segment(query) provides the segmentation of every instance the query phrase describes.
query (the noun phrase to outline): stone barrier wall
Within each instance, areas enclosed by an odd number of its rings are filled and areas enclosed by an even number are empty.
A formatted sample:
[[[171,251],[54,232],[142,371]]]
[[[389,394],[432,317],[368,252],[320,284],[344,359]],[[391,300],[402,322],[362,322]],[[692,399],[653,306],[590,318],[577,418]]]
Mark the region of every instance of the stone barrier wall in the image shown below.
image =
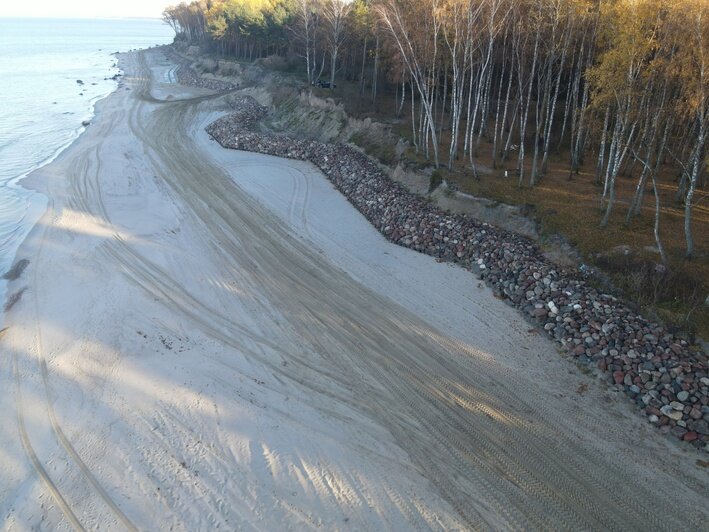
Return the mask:
[[[250,97],[238,97],[231,102],[234,112],[208,125],[207,132],[224,147],[307,161],[316,165],[357,210],[389,241],[444,260],[456,262],[476,273],[490,285],[496,296],[507,301],[537,323],[552,338],[563,345],[579,361],[597,366],[613,384],[622,389],[663,433],[669,433],[702,449],[709,441],[709,377],[707,373],[707,357],[701,353],[693,353],[685,341],[675,337],[658,324],[648,322],[621,301],[590,286],[579,273],[564,271],[548,261],[531,240],[478,221],[469,216],[446,213],[392,180],[367,156],[348,145],[324,143],[256,132],[252,128],[268,111]]]
[[[191,62],[181,55],[175,52],[172,48],[168,47],[165,51],[166,56],[172,61],[177,63],[176,76],[179,83],[183,85],[192,86],[216,91],[220,92],[234,90],[238,88],[236,84],[213,78],[201,77],[191,66]]]

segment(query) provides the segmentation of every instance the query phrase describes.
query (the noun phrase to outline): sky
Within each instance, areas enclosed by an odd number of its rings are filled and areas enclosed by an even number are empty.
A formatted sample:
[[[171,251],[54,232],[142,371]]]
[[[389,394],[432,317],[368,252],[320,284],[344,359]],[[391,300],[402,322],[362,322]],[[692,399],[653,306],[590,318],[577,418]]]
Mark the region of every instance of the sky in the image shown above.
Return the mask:
[[[33,0],[29,1],[13,0],[0,0],[0,17],[9,17],[86,18],[109,17],[148,17],[159,18],[167,5],[179,3],[179,0]]]

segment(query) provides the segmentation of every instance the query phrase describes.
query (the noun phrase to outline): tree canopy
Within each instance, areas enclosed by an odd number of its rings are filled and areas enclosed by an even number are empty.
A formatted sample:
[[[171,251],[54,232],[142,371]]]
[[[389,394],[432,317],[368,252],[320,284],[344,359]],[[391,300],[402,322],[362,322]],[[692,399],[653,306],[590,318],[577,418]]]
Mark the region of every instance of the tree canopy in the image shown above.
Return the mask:
[[[708,156],[706,147],[709,111],[709,3],[705,0],[353,0],[198,0],[166,8],[164,18],[183,40],[211,45],[218,53],[248,60],[272,54],[302,58],[302,68],[309,82],[316,82],[328,73],[330,90],[335,90],[337,77],[360,82],[360,96],[368,84],[375,102],[381,86],[397,92],[397,115],[402,113],[406,99],[411,107],[411,141],[436,166],[467,160],[475,177],[480,151],[491,145],[493,166],[513,167],[520,185],[535,186],[547,173],[551,154],[567,153],[571,177],[593,156],[605,226],[615,206],[616,178],[638,168],[636,193],[625,217],[629,224],[639,212],[647,190],[656,191],[661,167],[671,164],[679,174],[676,198],[685,205],[685,234],[688,257],[694,253],[691,222],[694,193],[706,180]]]

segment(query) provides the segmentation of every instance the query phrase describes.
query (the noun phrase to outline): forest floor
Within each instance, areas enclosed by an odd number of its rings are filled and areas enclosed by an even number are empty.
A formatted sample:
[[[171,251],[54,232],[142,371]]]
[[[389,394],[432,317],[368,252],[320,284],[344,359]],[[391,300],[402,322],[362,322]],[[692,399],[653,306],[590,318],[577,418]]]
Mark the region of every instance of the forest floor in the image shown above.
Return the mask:
[[[667,272],[658,273],[656,266],[661,262],[653,233],[655,212],[653,189],[648,186],[640,215],[626,223],[627,211],[636,189],[640,163],[634,166],[633,175],[620,175],[616,183],[617,199],[607,228],[600,228],[603,212],[600,207],[602,185],[597,184],[595,172],[596,153],[588,154],[578,173],[570,176],[568,154],[562,150],[551,154],[548,172],[536,186],[528,186],[532,156],[527,157],[524,182],[520,187],[516,170],[517,153],[512,151],[506,164],[493,168],[492,143],[483,137],[475,161],[478,171],[476,180],[469,160],[461,156],[454,164],[452,172],[442,167],[434,177],[439,181],[443,179],[465,193],[506,204],[522,206],[529,217],[535,221],[544,248],[558,246],[557,234],[579,251],[584,262],[601,272],[631,301],[637,303],[650,318],[662,320],[674,330],[685,333],[693,340],[696,333],[706,342],[709,338],[709,188],[699,188],[695,193],[692,223],[695,254],[691,260],[685,259],[686,243],[684,235],[684,205],[676,200],[678,170],[666,165],[658,178],[661,205],[660,237],[668,258]],[[333,98],[351,116],[363,119],[368,118],[389,125],[393,133],[407,141],[410,145],[401,156],[405,164],[423,168],[431,163],[413,149],[409,99],[400,116],[396,116],[396,94],[381,90],[374,106],[371,102],[371,88],[361,97],[359,82],[339,81],[335,91],[313,87],[314,93],[323,98]],[[441,146],[441,162],[444,167],[451,133],[444,128]],[[393,152],[380,146],[373,150],[365,142],[364,147],[385,160]]]

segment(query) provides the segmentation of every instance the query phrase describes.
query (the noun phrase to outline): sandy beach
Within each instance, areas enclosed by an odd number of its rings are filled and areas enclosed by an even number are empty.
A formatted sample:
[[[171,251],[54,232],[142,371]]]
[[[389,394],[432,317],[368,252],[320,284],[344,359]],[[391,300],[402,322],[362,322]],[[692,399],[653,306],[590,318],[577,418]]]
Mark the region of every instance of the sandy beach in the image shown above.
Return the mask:
[[[696,465],[705,455],[657,432],[613,389],[580,372],[558,349],[463,269],[388,243],[310,163],[221,148],[203,129],[226,111],[222,98],[211,92],[170,83],[174,67],[158,49],[120,56],[126,76],[116,92],[98,104],[96,118],[78,140],[49,165],[31,174],[22,184],[48,196],[48,209],[21,247],[16,258],[30,263],[10,285],[0,348],[0,529],[180,530],[627,529],[699,530],[707,524],[708,469]]]

